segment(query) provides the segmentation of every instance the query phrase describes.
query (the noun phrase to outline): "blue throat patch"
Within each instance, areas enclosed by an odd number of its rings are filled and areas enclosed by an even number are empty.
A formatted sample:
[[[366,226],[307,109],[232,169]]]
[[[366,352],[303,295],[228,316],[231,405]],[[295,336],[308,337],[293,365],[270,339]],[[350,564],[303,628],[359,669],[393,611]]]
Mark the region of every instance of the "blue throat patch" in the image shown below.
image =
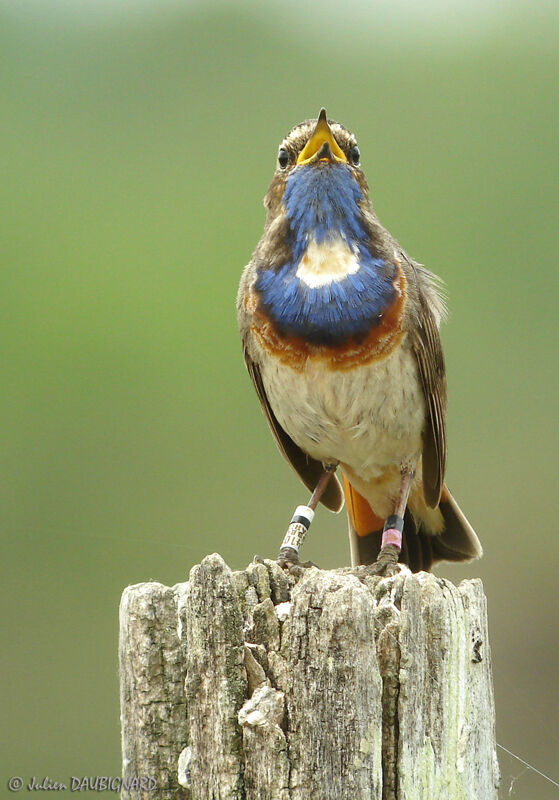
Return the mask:
[[[323,164],[319,163],[296,168],[287,178],[283,201],[293,238],[292,255],[279,269],[260,268],[255,285],[262,310],[273,322],[280,335],[296,336],[317,345],[339,346],[351,339],[358,340],[365,338],[395,299],[394,279],[395,267],[371,255],[358,204],[362,197],[361,189],[346,164]],[[295,274],[311,239],[320,245],[342,238],[353,250],[359,263],[359,270],[343,278],[314,288],[310,287]]]

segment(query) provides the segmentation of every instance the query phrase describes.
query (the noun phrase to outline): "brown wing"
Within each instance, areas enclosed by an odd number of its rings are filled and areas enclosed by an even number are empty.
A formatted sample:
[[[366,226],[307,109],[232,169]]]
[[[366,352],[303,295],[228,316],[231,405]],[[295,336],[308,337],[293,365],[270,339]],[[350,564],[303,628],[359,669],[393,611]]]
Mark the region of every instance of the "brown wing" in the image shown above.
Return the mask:
[[[423,440],[422,465],[423,473],[423,489],[426,502],[430,507],[437,507],[444,482],[446,459],[446,427],[445,423],[446,401],[446,385],[444,359],[438,330],[435,317],[428,304],[428,301],[419,285],[419,309],[412,337],[412,345],[417,361],[426,404],[426,422]]]
[[[274,414],[268,401],[259,367],[251,358],[245,347],[244,352],[245,362],[278,448],[297,473],[309,491],[313,491],[323,471],[323,467],[321,463],[304,453],[289,436],[281,426]],[[338,512],[343,506],[343,496],[338,479],[333,475],[320,501],[331,511]]]

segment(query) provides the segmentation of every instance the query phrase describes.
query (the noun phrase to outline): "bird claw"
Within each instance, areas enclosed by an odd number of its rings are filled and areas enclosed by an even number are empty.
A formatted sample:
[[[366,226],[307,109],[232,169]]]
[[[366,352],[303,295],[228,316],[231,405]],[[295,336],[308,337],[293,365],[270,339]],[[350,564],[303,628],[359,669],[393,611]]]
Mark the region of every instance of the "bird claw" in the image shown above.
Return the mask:
[[[402,566],[398,563],[399,551],[394,545],[387,545],[381,549],[376,560],[373,564],[367,566],[367,574],[382,577],[392,577],[400,572]]]
[[[304,574],[304,570],[318,566],[310,561],[300,562],[298,552],[289,547],[288,553],[282,550],[275,561],[280,567],[283,570],[294,577],[299,578]]]

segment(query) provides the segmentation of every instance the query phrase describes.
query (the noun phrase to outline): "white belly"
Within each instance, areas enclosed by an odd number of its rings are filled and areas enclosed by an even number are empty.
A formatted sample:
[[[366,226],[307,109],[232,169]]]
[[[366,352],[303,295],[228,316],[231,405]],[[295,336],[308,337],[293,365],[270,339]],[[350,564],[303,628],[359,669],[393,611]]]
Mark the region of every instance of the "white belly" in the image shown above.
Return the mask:
[[[319,461],[337,461],[350,467],[353,473],[365,481],[377,480],[390,467],[399,469],[402,464],[409,463],[414,466],[421,452],[421,437],[425,415],[425,406],[414,357],[405,346],[399,346],[389,355],[367,365],[348,370],[333,371],[326,368],[323,363],[309,360],[302,372],[275,360],[267,359],[262,363],[262,375],[268,399],[280,424],[303,451]]]

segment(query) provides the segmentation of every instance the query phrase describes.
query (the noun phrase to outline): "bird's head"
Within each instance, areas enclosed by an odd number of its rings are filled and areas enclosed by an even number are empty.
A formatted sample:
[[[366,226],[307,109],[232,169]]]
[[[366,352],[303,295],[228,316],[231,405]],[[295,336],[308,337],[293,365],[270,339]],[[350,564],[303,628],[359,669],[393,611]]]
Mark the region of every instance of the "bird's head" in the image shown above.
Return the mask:
[[[274,217],[281,212],[282,205],[293,194],[297,194],[297,203],[304,204],[305,198],[310,202],[316,202],[320,195],[336,195],[336,186],[352,188],[352,184],[357,184],[359,199],[368,204],[368,188],[365,177],[360,167],[360,153],[355,136],[341,124],[327,119],[326,112],[322,107],[317,119],[307,120],[293,127],[280,144],[277,157],[277,166],[265,200],[265,205],[270,215]]]
[[[293,128],[279,145],[277,167],[264,202],[268,214],[263,244],[268,258],[283,260],[287,249],[296,258],[303,252],[309,241],[314,240],[319,244],[339,237],[349,243],[363,242],[369,237],[371,210],[366,179],[360,167],[360,154],[355,136],[342,125],[327,119],[324,107],[316,119],[303,122]]]

